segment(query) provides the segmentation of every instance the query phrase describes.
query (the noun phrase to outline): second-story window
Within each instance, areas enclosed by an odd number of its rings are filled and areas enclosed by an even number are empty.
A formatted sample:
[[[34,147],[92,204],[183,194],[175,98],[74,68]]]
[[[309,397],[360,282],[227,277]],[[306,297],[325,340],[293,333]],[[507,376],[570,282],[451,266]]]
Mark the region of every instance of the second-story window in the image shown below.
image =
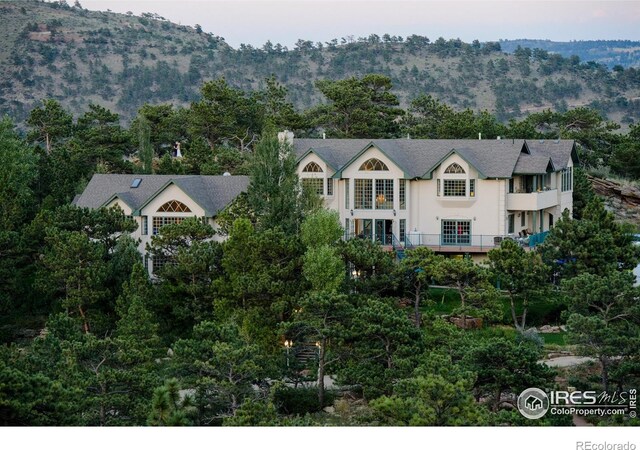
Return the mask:
[[[406,208],[406,180],[404,179],[400,179],[399,182],[399,209],[401,210],[405,210]]]
[[[376,185],[375,200],[376,209],[393,209],[394,181],[395,180],[389,179],[377,179],[375,185]]]
[[[372,209],[373,199],[373,179],[354,179],[354,209]]]
[[[453,163],[445,168],[442,178],[437,180],[437,196],[450,197],[476,197],[476,179],[469,179],[469,178],[464,168],[459,163]]]
[[[444,179],[444,197],[466,197],[466,179]]]
[[[315,193],[320,196],[324,195],[324,172],[320,165],[312,161],[307,164],[302,170],[301,183],[304,189]],[[307,176],[304,174],[311,174]]]
[[[350,207],[350,191],[349,193],[350,180],[347,179],[345,183],[345,209],[349,209]]]
[[[333,178],[327,178],[327,196],[333,196],[334,194],[334,182]]]
[[[301,180],[303,188],[304,189],[310,192],[313,192],[321,196],[324,195],[324,178],[302,178]]]

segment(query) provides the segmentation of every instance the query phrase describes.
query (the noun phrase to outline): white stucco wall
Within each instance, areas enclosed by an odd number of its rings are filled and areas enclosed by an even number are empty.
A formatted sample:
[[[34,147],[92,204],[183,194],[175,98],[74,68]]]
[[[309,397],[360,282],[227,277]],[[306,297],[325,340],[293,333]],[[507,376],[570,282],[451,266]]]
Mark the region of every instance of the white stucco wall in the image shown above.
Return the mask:
[[[456,219],[471,220],[471,235],[488,235],[495,236],[503,234],[504,223],[506,219],[504,210],[505,180],[480,179],[478,172],[459,156],[453,154],[435,171],[432,180],[416,180],[411,182],[411,202],[413,206],[411,213],[410,230],[426,234],[441,234],[441,220]],[[450,179],[461,178],[466,180],[475,179],[476,187],[474,197],[444,197],[444,184],[441,180],[441,196],[437,196],[437,180],[446,178]],[[465,174],[457,175],[443,174],[447,167],[454,162],[458,164],[465,170]]]

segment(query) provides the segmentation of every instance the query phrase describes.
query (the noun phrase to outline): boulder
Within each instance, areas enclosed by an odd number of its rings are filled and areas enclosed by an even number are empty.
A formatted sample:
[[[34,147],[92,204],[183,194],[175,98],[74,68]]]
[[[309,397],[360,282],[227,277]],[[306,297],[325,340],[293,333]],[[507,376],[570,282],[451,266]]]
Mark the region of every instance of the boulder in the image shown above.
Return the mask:
[[[465,321],[460,317],[449,317],[449,321],[457,326],[457,327],[465,329],[477,329],[482,328],[483,322],[484,321],[480,318],[466,317]]]

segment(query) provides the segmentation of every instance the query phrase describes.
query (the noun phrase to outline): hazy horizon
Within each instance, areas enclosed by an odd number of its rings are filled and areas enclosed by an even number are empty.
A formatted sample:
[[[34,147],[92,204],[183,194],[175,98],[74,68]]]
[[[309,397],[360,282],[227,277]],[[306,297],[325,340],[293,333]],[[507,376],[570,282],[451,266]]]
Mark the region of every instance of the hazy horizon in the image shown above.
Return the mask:
[[[333,0],[183,0],[79,0],[85,9],[139,14],[146,12],[156,13],[172,22],[193,26],[199,24],[204,31],[224,38],[230,46],[237,48],[241,43],[259,47],[268,41],[290,47],[299,39],[322,42],[349,36],[364,37],[374,34],[382,35],[386,33],[405,37],[412,34],[424,35],[434,40],[440,37],[471,42],[476,39],[484,42],[515,39],[537,39],[557,41],[588,40],[640,40],[640,2],[613,0],[587,1],[542,1],[520,0],[511,1],[457,0],[450,1],[432,0],[368,1],[358,0],[337,1]]]

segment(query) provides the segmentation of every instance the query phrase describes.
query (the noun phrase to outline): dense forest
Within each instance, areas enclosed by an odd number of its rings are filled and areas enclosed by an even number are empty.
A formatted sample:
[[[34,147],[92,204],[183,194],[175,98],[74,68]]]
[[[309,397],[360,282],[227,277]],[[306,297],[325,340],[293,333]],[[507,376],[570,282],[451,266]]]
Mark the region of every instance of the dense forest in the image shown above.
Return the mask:
[[[406,37],[388,35],[361,37],[348,36],[321,43],[300,39],[292,49],[268,41],[261,48],[245,45],[233,50],[221,37],[203,31],[200,26],[191,27],[174,24],[156,14],[146,13],[140,16],[85,10],[78,1],[72,6],[63,2],[13,1],[2,0],[0,4],[0,37],[3,43],[0,54],[0,114],[9,114],[22,126],[29,112],[45,98],[55,99],[76,115],[87,111],[91,102],[117,112],[126,121],[130,121],[143,104],[171,103],[186,106],[199,98],[199,85],[223,76],[230,85],[248,92],[263,89],[265,79],[273,76],[288,87],[288,98],[297,108],[306,109],[323,102],[322,93],[316,88],[315,81],[341,79],[374,73],[386,75],[393,81],[394,93],[405,107],[419,95],[428,94],[458,110],[489,111],[503,121],[550,108],[562,112],[580,106],[588,106],[607,118],[625,125],[638,121],[640,113],[640,68],[616,64],[609,69],[607,65],[577,56],[563,56],[555,50],[522,46],[510,49],[508,55],[498,42],[472,42],[414,35]]]
[[[428,95],[420,95],[404,108],[388,76],[370,75],[314,83],[323,98],[321,105],[302,110],[292,104],[286,88],[271,76],[261,89],[246,91],[217,78],[200,86],[198,99],[186,106],[144,104],[126,125],[115,111],[93,104],[76,118],[55,99],[47,99],[26,114],[24,134],[7,117],[0,122],[0,359],[0,425],[571,425],[571,416],[550,416],[534,421],[523,418],[513,406],[517,396],[525,387],[593,389],[620,392],[640,383],[640,314],[632,269],[640,260],[640,252],[632,241],[635,230],[615,221],[591,191],[583,172],[605,169],[630,178],[640,178],[640,126],[623,133],[592,108],[544,111],[504,124],[487,111],[457,110]],[[528,252],[511,240],[489,253],[485,264],[437,255],[425,248],[410,249],[402,261],[370,239],[345,240],[337,215],[321,208],[318,196],[299,189],[294,155],[274,135],[284,128],[305,136],[354,137],[476,138],[480,132],[485,138],[576,139],[582,168],[576,171],[574,218],[563,215],[538,251]],[[69,204],[94,173],[221,174],[249,174],[251,186],[218,217],[227,238],[222,244],[211,240],[215,230],[195,219],[163,227],[147,251],[166,256],[170,261],[150,280],[129,233],[136,225],[118,209],[83,210]],[[538,362],[559,349],[590,357],[588,364],[556,370]],[[587,417],[599,425],[638,425],[638,419],[623,416]],[[539,334],[537,328],[549,324],[562,326],[561,333]],[[174,142],[182,142],[183,159],[169,155]],[[472,317],[479,328],[466,327]]]

